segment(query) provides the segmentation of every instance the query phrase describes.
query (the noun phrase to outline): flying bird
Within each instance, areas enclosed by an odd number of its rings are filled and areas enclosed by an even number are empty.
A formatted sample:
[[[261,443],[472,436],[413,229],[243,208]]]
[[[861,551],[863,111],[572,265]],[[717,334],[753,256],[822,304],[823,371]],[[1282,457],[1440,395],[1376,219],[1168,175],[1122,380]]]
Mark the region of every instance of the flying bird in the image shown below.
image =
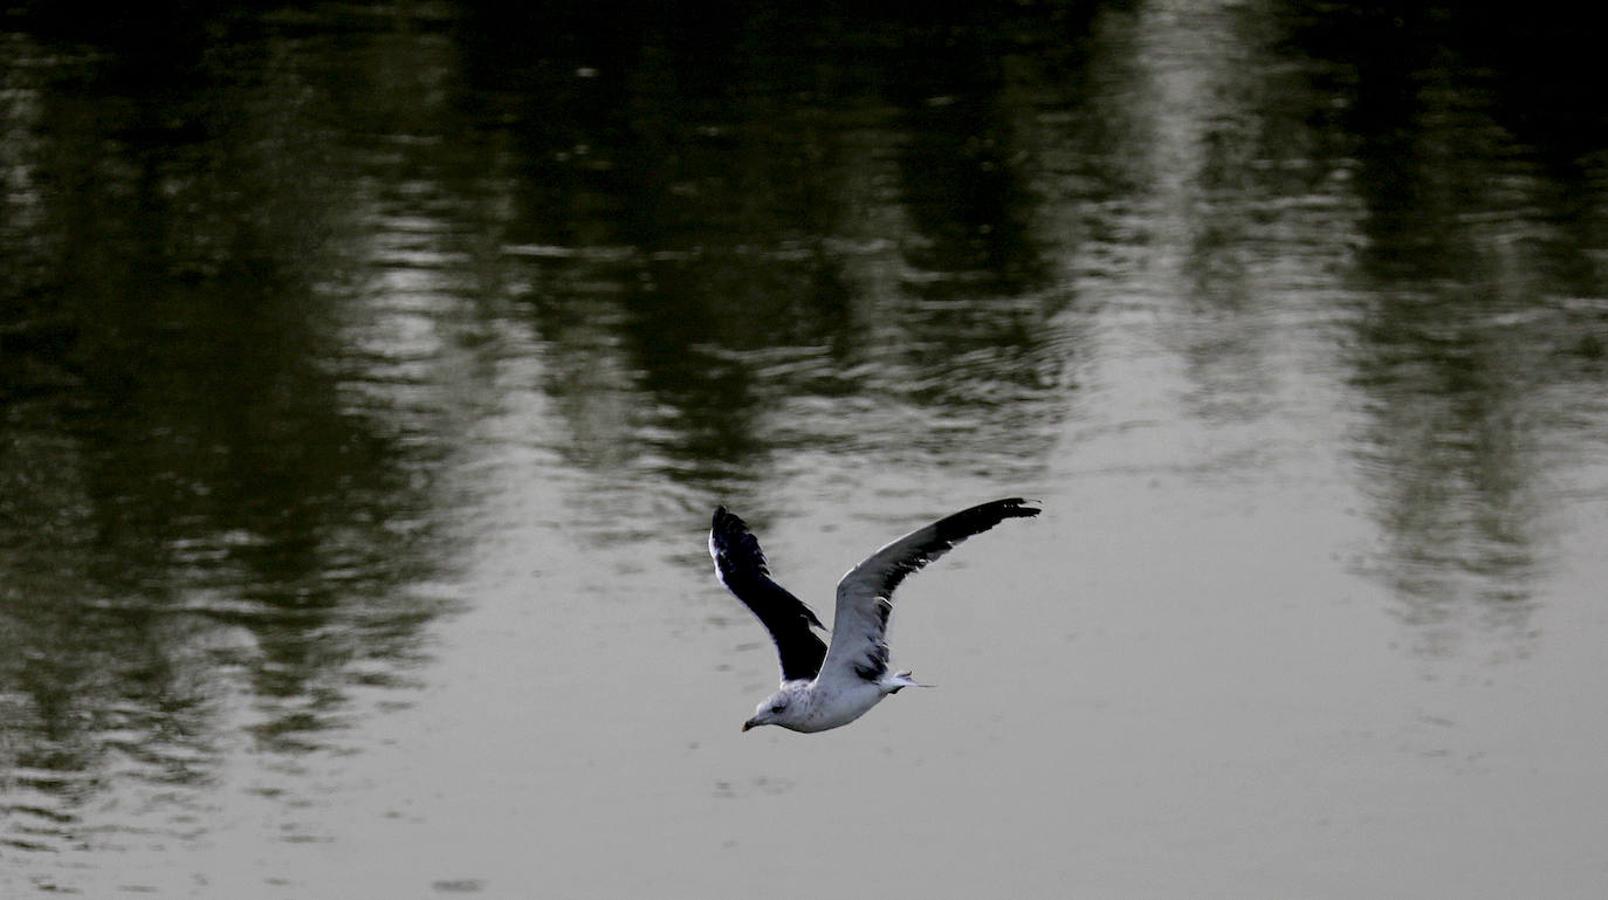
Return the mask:
[[[989,529],[1009,518],[1038,516],[1039,510],[1020,497],[988,502],[957,512],[887,544],[844,575],[837,585],[835,621],[830,646],[815,631],[825,627],[807,605],[771,579],[766,557],[744,520],[721,506],[714,511],[708,543],[718,580],[759,618],[776,644],[780,660],[781,685],[741,727],[744,732],[761,725],[775,725],[798,732],[818,732],[848,724],[863,715],[886,696],[918,684],[908,671],[890,672],[887,630],[894,590],[906,578],[968,538]]]

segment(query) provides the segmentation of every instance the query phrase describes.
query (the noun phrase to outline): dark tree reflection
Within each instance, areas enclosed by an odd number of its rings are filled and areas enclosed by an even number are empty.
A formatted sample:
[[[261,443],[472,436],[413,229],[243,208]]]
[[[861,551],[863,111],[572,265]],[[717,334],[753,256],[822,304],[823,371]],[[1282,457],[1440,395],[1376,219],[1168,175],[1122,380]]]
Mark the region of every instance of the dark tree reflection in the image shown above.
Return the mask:
[[[619,41],[619,21],[561,14],[520,70],[543,84],[539,108],[503,107],[527,169],[519,176],[516,245],[528,248],[528,302],[539,332],[553,341],[559,368],[551,389],[578,417],[579,457],[608,467],[661,458],[672,477],[729,485],[756,477],[773,448],[806,440],[827,449],[927,450],[967,467],[991,446],[1046,432],[1061,402],[1066,354],[1048,321],[1066,304],[1029,229],[1036,201],[1022,166],[1032,149],[1018,146],[1010,123],[1043,87],[1009,79],[1013,59],[1077,29],[1075,20],[1028,21],[1021,45],[963,22],[778,15],[739,16],[713,30],[651,14],[631,21],[632,39]],[[814,398],[854,413],[858,398],[898,398],[915,413],[903,425],[884,419],[859,434],[796,435],[769,411]],[[498,27],[477,29],[477,58],[495,60],[527,54],[534,24],[491,19]],[[940,436],[931,433],[928,413],[959,419]],[[506,80],[508,70],[493,66],[476,77]],[[576,397],[576,383],[592,383],[601,389]]]
[[[1545,471],[1575,432],[1570,411],[1556,405],[1582,370],[1570,361],[1583,324],[1596,331],[1570,304],[1581,293],[1601,294],[1601,277],[1589,260],[1601,237],[1584,236],[1578,166],[1600,166],[1590,156],[1574,155],[1561,166],[1558,154],[1577,140],[1591,143],[1605,121],[1601,108],[1566,101],[1575,87],[1555,19],[1527,16],[1500,26],[1476,11],[1412,4],[1402,8],[1337,9],[1304,22],[1297,41],[1334,65],[1319,81],[1346,101],[1331,133],[1355,147],[1367,242],[1355,278],[1361,300],[1351,361],[1366,417],[1356,454],[1389,544],[1379,566],[1411,604],[1410,618],[1431,624],[1456,615],[1457,600],[1470,594],[1487,602],[1496,621],[1519,622],[1539,560],[1537,546],[1549,486]],[[1585,114],[1562,142],[1556,137],[1558,103]]]
[[[372,403],[390,388],[373,377],[386,359],[353,354],[345,336],[364,314],[329,286],[362,278],[352,264],[357,221],[328,162],[335,151],[311,82],[272,61],[285,44],[212,42],[194,22],[153,47],[128,34],[96,34],[98,49],[21,45],[5,75],[23,102],[0,141],[19,181],[8,195],[0,374],[0,690],[5,732],[0,748],[7,841],[43,849],[84,845],[79,812],[113,776],[150,787],[151,802],[171,808],[161,827],[181,836],[194,828],[191,804],[237,738],[219,717],[236,694],[252,698],[252,742],[273,754],[329,746],[344,723],[348,695],[358,686],[401,684],[420,653],[418,632],[437,602],[410,589],[436,571],[439,543],[425,514],[439,449],[414,439],[431,411],[400,401]]]

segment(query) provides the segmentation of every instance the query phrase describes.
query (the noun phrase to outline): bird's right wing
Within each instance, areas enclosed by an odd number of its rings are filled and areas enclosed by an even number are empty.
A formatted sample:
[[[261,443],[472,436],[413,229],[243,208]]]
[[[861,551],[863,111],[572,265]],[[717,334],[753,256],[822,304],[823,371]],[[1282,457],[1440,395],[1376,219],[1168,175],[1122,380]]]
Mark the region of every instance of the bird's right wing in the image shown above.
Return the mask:
[[[741,518],[720,506],[714,511],[709,541],[709,547],[719,581],[755,614],[771,634],[779,653],[782,681],[815,679],[827,651],[826,643],[811,628],[825,628],[810,608],[770,578],[766,559],[756,539]]]
[[[832,644],[822,667],[820,682],[859,679],[878,682],[887,672],[889,654],[886,638],[892,595],[904,578],[932,562],[969,537],[988,530],[1007,518],[1037,516],[1041,510],[1026,505],[1023,498],[1006,498],[974,506],[934,522],[884,546],[845,575],[838,584]]]

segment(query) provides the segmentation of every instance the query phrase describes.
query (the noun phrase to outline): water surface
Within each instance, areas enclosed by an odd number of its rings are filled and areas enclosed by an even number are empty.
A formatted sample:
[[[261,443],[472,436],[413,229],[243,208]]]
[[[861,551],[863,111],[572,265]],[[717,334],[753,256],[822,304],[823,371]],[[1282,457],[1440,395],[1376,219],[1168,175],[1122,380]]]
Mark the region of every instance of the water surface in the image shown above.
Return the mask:
[[[1608,126],[1584,24],[1538,14],[1507,22],[1443,6],[1142,3],[986,5],[958,18],[744,5],[702,18],[652,8],[508,13],[479,4],[189,6],[166,16],[92,17],[72,4],[20,4],[0,30],[0,883],[6,896],[353,897],[895,896],[1598,897],[1607,883],[1608,711],[1593,692],[1608,664],[1608,390]],[[881,542],[960,506],[1018,493],[1042,499],[1045,515],[979,537],[900,590],[894,660],[940,688],[901,694],[852,727],[818,736],[737,729],[776,678],[765,634],[713,580],[702,541],[710,508],[725,502],[755,524],[780,579],[829,618],[835,578]]]

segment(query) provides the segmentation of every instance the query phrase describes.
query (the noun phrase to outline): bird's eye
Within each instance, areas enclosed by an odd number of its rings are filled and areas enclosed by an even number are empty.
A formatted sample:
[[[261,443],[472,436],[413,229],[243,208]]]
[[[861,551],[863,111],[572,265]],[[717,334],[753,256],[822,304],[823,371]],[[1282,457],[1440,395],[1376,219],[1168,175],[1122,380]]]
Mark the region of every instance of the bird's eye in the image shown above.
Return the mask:
[[[786,710],[786,704],[780,704],[772,707],[770,711],[774,714],[780,714]]]

